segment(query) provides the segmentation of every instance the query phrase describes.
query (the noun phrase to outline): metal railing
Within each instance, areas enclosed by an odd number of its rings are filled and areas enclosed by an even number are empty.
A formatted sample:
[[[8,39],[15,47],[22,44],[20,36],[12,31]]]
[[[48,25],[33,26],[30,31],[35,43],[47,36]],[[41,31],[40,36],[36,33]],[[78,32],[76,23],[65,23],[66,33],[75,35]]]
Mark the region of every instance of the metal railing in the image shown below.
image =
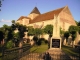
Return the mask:
[[[2,60],[45,60],[44,57],[45,54],[44,53],[40,53],[34,52],[36,53],[30,52],[30,48],[33,46],[27,45],[25,46],[24,46],[21,48],[17,47],[19,48],[15,48],[10,50],[9,49],[4,51],[4,56],[3,54]],[[60,54],[61,55],[55,54],[50,54],[51,59],[49,60],[80,60],[80,56],[71,56]],[[45,56],[45,58],[46,58],[46,57]]]
[[[50,59],[51,60],[80,60],[79,57],[80,56],[71,56],[65,55],[59,54],[61,55],[54,54],[50,54]],[[46,56],[44,59],[44,56],[46,54],[42,53],[30,53],[20,59],[21,60],[45,60],[45,58],[47,58]],[[49,59],[48,59],[48,60],[49,60]]]
[[[18,60],[24,56],[30,53],[30,50],[31,46],[29,45],[25,46],[21,47],[23,48],[16,47],[18,48],[8,49],[3,52],[2,60]]]

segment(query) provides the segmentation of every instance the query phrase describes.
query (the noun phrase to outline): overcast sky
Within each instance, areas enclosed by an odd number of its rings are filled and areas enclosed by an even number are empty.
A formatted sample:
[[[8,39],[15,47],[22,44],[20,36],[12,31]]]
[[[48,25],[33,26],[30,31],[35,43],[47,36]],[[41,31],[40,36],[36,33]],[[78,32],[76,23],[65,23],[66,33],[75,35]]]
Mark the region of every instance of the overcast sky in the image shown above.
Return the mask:
[[[17,20],[20,16],[26,16],[32,11],[35,6],[37,6],[38,10],[39,8],[40,13],[44,13],[52,10],[56,10],[55,9],[63,7],[67,5],[69,8],[71,12],[73,17],[74,17],[74,20],[79,21],[80,19],[80,0],[4,0],[2,3],[2,7],[0,7],[1,8],[0,15],[0,27],[5,24],[10,25],[11,25],[11,21],[13,20]]]

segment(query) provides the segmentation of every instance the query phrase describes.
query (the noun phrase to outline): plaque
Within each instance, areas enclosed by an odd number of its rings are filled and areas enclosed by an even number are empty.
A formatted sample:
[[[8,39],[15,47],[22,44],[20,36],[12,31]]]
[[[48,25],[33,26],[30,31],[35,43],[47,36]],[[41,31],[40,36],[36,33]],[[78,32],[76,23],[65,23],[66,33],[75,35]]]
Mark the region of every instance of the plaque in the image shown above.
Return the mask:
[[[52,47],[55,48],[60,48],[60,39],[52,39]]]

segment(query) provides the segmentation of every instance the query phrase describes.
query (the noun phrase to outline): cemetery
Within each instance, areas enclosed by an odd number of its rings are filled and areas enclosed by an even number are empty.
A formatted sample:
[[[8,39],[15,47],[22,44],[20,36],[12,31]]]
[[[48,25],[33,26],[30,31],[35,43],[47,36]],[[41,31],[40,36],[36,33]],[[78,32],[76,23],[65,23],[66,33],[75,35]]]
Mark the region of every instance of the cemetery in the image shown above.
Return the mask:
[[[75,22],[69,10],[68,6],[67,6],[51,11],[41,14],[36,6],[32,11],[27,17],[25,16],[21,16],[17,21],[13,20],[12,21],[12,25],[10,26],[6,25],[2,25],[4,26],[0,28],[0,60],[80,60],[80,22]],[[68,16],[69,18],[65,17]]]

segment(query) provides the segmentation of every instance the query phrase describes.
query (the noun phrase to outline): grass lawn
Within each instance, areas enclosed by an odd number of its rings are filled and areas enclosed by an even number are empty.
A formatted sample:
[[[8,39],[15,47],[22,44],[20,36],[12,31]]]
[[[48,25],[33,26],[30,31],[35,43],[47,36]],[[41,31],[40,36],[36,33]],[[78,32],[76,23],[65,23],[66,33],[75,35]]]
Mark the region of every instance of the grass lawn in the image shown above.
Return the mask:
[[[48,44],[43,44],[39,46],[33,46],[30,50],[30,52],[34,52],[41,53],[46,52],[44,51],[48,50]]]
[[[47,44],[43,44],[40,46],[33,46],[30,50],[30,52],[34,52],[41,53],[46,52],[44,51],[48,50],[48,45]],[[75,48],[70,47],[66,46],[62,46],[62,50],[68,55],[74,56],[72,55],[77,56],[79,56],[79,54],[77,50],[75,50]]]
[[[74,56],[72,55],[76,56],[79,56],[78,50],[77,50],[74,48],[67,46],[62,46],[62,49],[66,54]]]

